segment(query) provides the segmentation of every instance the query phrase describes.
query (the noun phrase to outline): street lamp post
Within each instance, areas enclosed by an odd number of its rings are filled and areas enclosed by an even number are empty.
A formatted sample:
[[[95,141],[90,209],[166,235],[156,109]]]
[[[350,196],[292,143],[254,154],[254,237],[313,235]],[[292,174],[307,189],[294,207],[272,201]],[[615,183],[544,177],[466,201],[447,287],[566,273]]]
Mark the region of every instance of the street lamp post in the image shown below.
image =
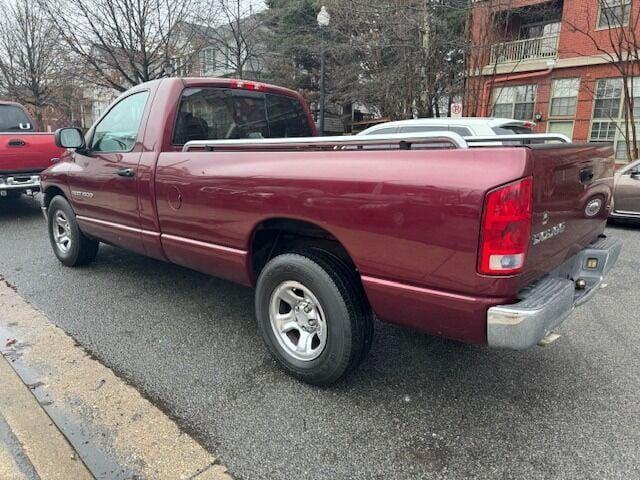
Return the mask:
[[[325,37],[325,32],[330,23],[330,15],[325,6],[322,6],[320,11],[317,16],[317,20],[321,33],[321,68],[320,91],[319,114],[319,125],[320,135],[324,135],[325,129],[325,62],[326,64],[325,55],[325,50],[326,46]]]

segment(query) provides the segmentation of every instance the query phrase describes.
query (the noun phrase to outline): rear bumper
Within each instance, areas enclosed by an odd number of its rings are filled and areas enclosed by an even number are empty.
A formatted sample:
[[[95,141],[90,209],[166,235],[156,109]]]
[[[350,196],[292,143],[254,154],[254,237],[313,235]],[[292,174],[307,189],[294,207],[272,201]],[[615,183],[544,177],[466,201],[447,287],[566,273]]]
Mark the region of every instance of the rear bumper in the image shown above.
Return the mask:
[[[521,350],[529,348],[537,344],[565,320],[574,309],[590,300],[599,288],[604,278],[617,261],[622,248],[622,242],[618,240],[602,237],[549,274],[523,290],[519,295],[520,301],[516,304],[495,306],[488,309],[487,316],[487,342],[489,346]],[[576,289],[577,280],[584,280],[584,288]],[[593,268],[587,263],[597,259],[597,266]]]

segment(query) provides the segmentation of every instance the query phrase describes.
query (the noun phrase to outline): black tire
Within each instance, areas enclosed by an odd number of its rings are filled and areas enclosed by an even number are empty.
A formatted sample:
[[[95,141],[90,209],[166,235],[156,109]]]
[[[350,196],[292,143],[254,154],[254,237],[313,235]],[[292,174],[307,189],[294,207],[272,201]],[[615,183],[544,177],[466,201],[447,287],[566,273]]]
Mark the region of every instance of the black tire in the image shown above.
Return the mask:
[[[71,267],[86,265],[92,262],[96,257],[99,247],[99,242],[88,238],[81,231],[77,222],[75,214],[69,202],[62,196],[55,196],[51,201],[48,207],[48,230],[50,242],[54,252],[59,261],[65,265]],[[66,219],[67,229],[59,228],[58,233],[67,233],[68,243],[61,244],[56,240],[54,230],[54,223],[58,219]]]
[[[263,339],[272,355],[283,369],[293,376],[312,385],[325,386],[335,383],[360,364],[370,350],[373,337],[373,317],[357,273],[339,258],[324,250],[308,248],[302,253],[289,253],[280,255],[269,261],[260,274],[256,288],[255,303],[258,326]],[[302,360],[295,358],[281,345],[271,324],[270,309],[272,296],[281,284],[291,281],[297,282],[310,290],[318,300],[325,315],[327,329],[325,346],[317,358],[310,360]]]

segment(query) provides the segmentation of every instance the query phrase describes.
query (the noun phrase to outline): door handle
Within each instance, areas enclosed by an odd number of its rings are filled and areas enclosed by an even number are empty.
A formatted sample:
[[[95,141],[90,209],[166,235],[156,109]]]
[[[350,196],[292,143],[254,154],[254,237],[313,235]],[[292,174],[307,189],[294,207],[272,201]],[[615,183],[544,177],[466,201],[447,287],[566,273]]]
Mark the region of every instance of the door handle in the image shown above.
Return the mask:
[[[130,178],[135,176],[135,172],[133,168],[122,168],[117,171],[118,176]]]
[[[24,141],[20,139],[11,139],[10,141],[9,139],[8,145],[11,147],[21,147],[26,145],[25,141]]]

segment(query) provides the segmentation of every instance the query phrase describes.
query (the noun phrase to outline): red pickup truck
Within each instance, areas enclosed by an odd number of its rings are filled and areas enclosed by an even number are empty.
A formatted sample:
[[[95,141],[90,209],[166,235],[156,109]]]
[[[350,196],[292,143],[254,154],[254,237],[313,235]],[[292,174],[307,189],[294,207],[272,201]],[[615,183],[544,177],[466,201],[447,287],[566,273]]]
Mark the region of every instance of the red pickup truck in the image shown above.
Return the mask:
[[[621,243],[603,235],[610,208],[614,169],[611,144],[548,144],[552,137],[525,135],[528,145],[496,145],[494,136],[491,146],[448,132],[318,138],[310,114],[298,94],[278,87],[233,80],[171,78],[140,85],[123,94],[84,137],[74,128],[56,132],[57,144],[76,152],[43,173],[43,209],[54,254],[68,267],[92,262],[100,241],[256,288],[255,303],[258,329],[273,356],[291,374],[313,384],[328,385],[359,364],[371,346],[374,315],[383,320],[466,342],[520,350],[556,339],[554,330],[576,307],[591,298],[619,256]]]
[[[53,133],[37,133],[35,124],[25,108],[15,102],[0,102],[0,197],[6,197],[15,198],[25,193],[30,195],[40,190],[40,173],[57,161],[63,151],[55,145]]]

